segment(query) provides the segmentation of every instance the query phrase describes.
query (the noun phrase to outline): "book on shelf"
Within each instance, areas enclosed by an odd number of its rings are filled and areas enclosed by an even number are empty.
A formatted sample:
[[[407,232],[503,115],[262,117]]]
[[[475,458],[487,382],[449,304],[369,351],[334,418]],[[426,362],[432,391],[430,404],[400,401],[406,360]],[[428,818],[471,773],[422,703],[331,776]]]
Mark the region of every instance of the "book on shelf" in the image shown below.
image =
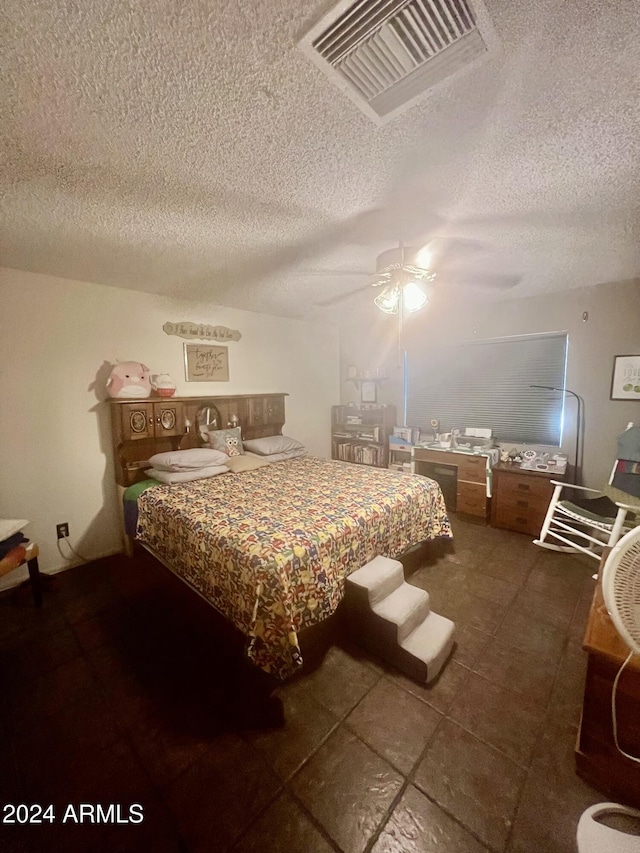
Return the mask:
[[[334,438],[358,439],[363,441],[380,442],[381,440],[381,428],[378,426],[373,426],[369,427],[365,427],[356,431],[334,430],[332,434]]]
[[[378,466],[382,465],[384,460],[383,449],[381,446],[361,444],[352,444],[348,442],[343,442],[337,445],[337,456],[338,460],[350,462],[356,462],[364,464]]]

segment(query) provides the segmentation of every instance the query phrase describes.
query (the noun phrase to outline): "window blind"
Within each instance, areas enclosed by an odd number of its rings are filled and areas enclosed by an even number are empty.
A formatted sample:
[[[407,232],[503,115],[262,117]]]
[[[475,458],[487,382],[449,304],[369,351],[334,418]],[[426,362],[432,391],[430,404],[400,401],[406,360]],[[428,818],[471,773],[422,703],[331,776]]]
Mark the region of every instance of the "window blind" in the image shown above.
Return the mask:
[[[406,352],[405,395],[406,424],[428,430],[432,419],[439,420],[441,433],[459,427],[491,428],[496,440],[560,446],[565,393],[529,387],[535,384],[564,389],[568,338],[565,332],[471,342],[454,346],[420,348]]]

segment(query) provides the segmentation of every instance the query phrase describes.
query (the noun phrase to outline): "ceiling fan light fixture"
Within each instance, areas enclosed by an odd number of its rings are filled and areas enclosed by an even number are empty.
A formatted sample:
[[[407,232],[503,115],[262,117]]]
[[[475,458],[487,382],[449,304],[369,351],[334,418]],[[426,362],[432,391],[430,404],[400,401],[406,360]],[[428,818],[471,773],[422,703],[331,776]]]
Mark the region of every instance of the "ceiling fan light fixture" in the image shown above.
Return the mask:
[[[402,293],[403,306],[410,313],[417,311],[424,307],[428,301],[428,297],[419,285],[414,281],[409,281],[404,287]]]
[[[400,288],[398,284],[391,284],[386,286],[378,296],[374,300],[375,305],[383,312],[389,314],[393,314],[397,313],[400,300]]]
[[[428,297],[418,284],[414,281],[410,281],[402,286],[398,283],[388,284],[374,300],[374,302],[379,309],[385,313],[390,314],[397,314],[400,309],[400,304],[402,301],[402,310],[411,313],[419,310],[426,305],[428,301]]]

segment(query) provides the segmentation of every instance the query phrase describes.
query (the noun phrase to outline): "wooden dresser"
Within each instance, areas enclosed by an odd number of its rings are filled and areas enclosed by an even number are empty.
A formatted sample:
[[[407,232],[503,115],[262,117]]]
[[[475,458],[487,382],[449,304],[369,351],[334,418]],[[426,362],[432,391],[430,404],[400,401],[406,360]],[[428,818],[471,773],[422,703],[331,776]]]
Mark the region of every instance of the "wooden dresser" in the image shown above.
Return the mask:
[[[613,737],[611,703],[613,681],[629,650],[613,626],[604,604],[600,580],[597,581],[583,645],[588,657],[582,714],[575,755],[577,772],[588,782],[611,798],[635,807],[640,808],[640,765],[623,756],[616,748]],[[632,755],[640,757],[640,656],[634,656],[626,667],[619,681],[616,703],[617,707],[618,739],[622,748]]]
[[[513,463],[500,463],[493,468],[492,505],[491,524],[495,527],[518,531],[536,536],[540,531],[555,487],[551,484],[551,479],[562,480],[563,477],[554,472],[526,470]]]

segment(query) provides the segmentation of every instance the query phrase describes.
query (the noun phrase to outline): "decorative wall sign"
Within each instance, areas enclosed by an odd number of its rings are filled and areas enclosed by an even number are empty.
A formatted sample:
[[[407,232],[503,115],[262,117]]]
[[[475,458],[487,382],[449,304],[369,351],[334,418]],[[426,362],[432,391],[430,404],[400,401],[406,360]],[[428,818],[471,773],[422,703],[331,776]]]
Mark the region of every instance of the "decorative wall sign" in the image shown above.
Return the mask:
[[[614,357],[614,363],[610,398],[613,400],[640,400],[640,355],[620,355]]]
[[[180,322],[174,323],[168,322],[163,325],[163,330],[166,334],[179,336],[190,340],[197,339],[227,342],[228,341],[237,341],[241,339],[241,334],[238,330],[234,330],[224,326],[215,326],[202,324],[198,324],[191,322]]]
[[[185,372],[187,381],[201,381],[205,382],[216,381],[229,381],[228,348],[223,346],[214,346],[198,344],[190,344],[184,343]]]

